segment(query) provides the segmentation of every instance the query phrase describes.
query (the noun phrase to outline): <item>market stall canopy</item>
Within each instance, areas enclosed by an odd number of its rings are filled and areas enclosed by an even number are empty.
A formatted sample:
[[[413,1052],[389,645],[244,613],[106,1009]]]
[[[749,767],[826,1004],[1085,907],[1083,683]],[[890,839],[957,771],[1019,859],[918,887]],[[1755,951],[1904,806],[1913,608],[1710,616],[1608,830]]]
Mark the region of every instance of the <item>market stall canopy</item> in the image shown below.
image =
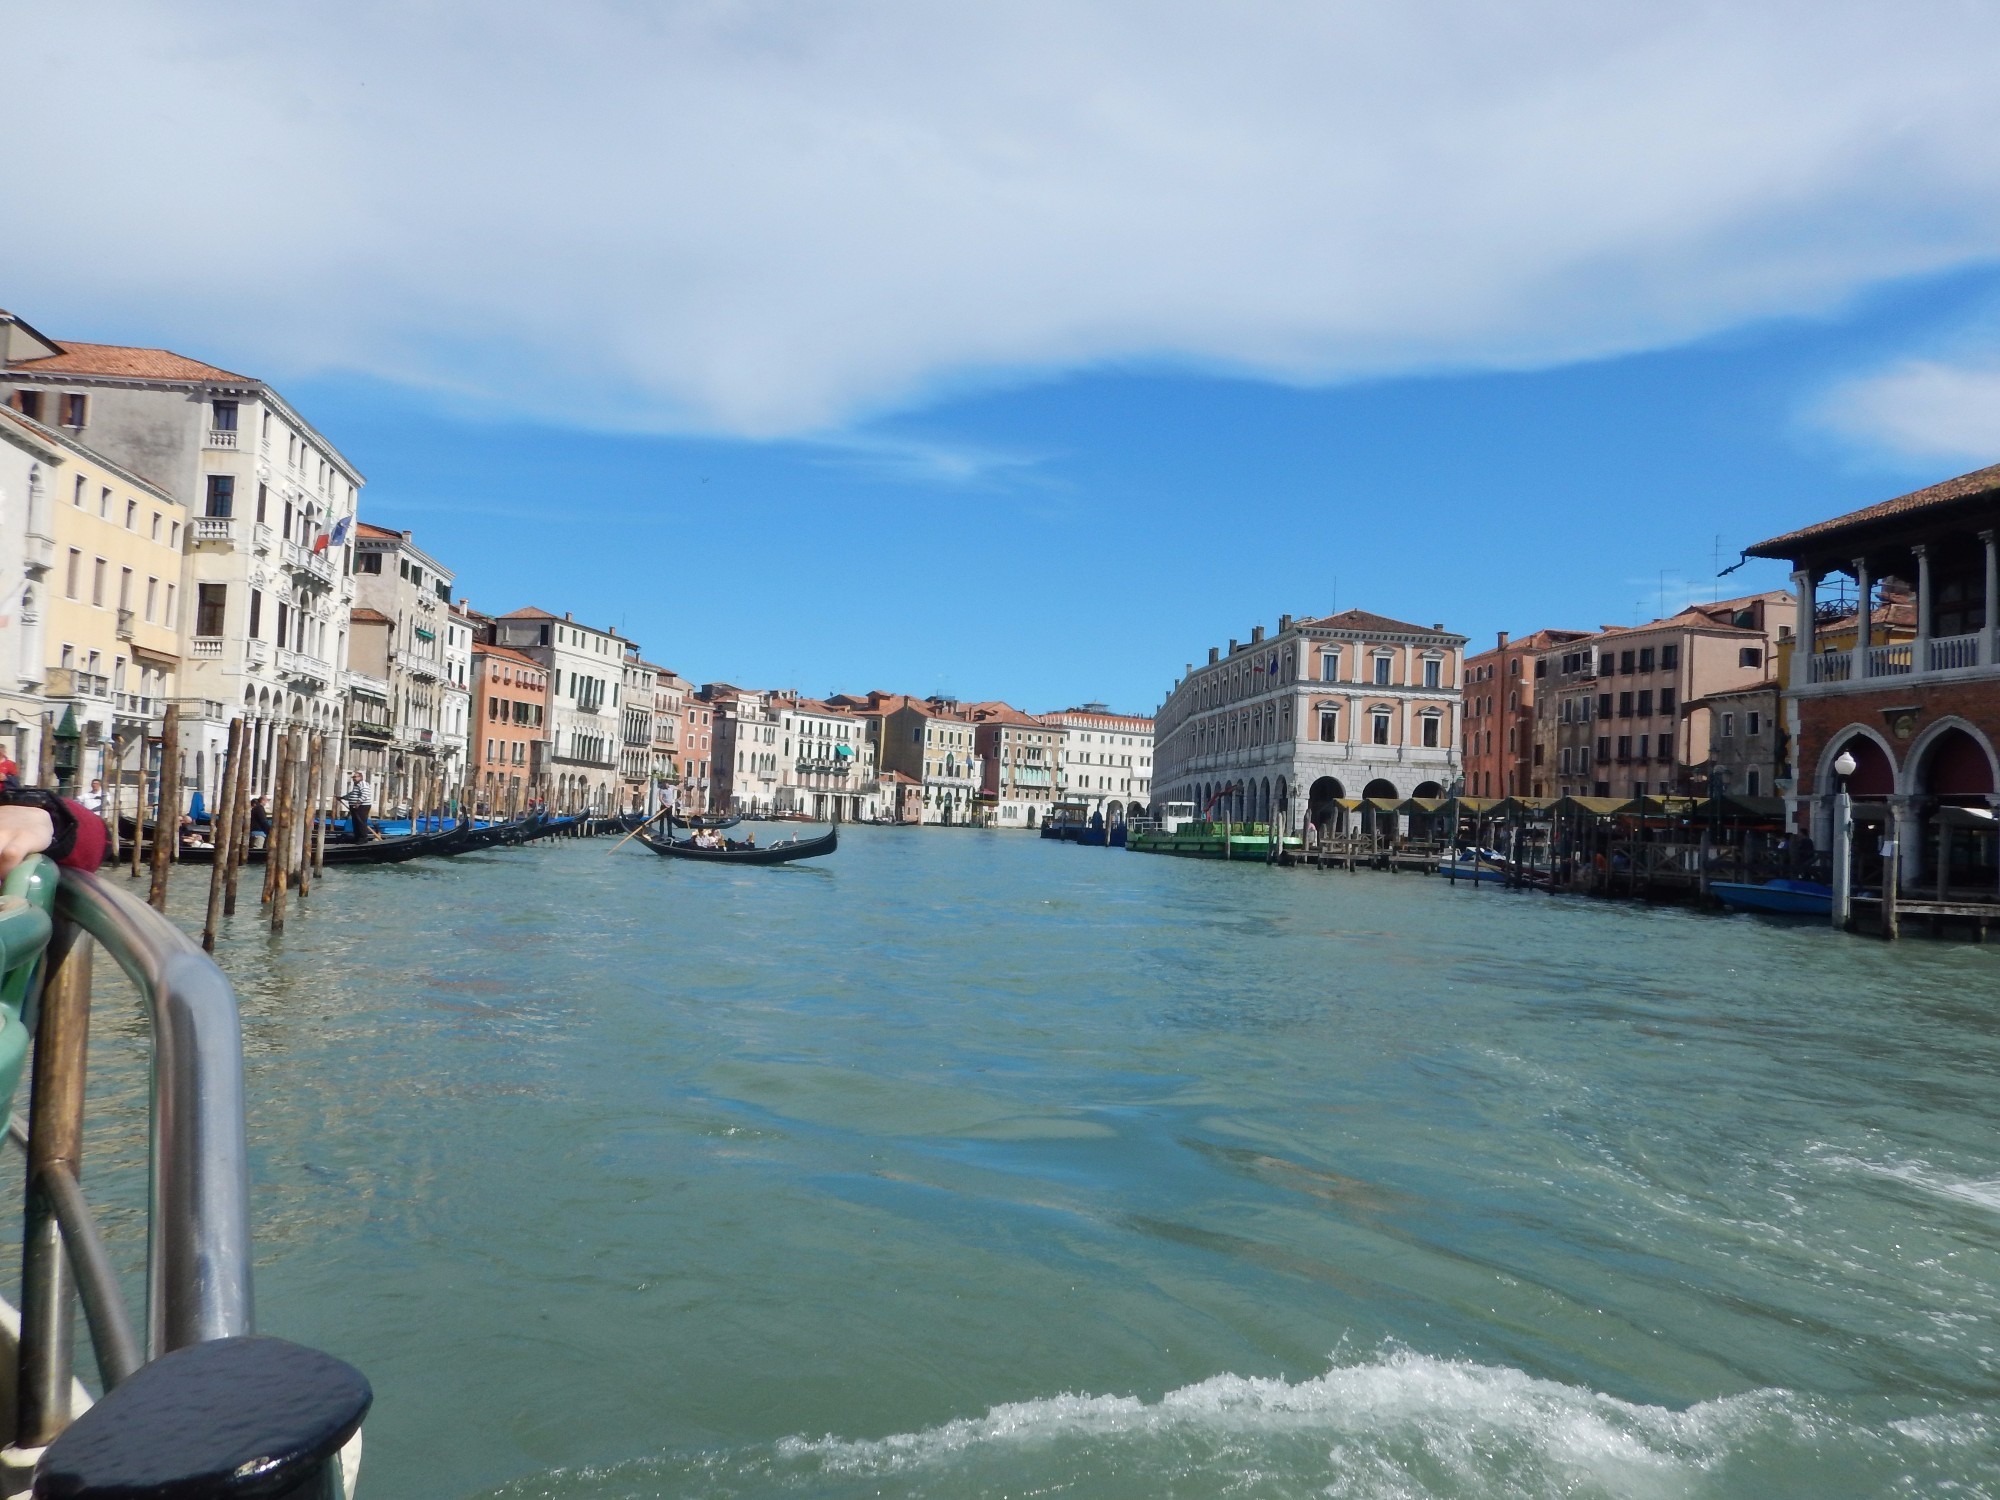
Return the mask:
[[[1450,810],[1451,799],[1442,797],[1434,798],[1410,797],[1397,805],[1397,810],[1405,814],[1427,816]]]
[[[1596,797],[1570,796],[1559,799],[1553,810],[1559,813],[1580,814],[1594,817],[1607,818],[1638,812],[1641,804],[1636,800],[1611,797]]]

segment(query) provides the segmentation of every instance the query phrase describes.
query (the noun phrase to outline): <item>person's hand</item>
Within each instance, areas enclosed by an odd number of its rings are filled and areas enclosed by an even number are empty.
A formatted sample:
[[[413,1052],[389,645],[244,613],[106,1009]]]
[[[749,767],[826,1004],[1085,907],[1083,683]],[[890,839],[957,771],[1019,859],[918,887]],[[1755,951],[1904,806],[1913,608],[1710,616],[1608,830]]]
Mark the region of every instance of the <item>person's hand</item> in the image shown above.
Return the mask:
[[[54,825],[50,814],[42,808],[29,806],[0,806],[0,880],[10,873],[30,855],[46,851],[54,840]]]

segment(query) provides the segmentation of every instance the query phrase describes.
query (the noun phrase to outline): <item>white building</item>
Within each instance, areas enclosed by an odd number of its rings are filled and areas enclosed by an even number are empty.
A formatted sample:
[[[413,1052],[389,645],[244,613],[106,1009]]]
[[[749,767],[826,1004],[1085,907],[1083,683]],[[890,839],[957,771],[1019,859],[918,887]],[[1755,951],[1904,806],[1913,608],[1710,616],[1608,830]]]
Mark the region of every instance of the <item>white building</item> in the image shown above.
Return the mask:
[[[1153,802],[1189,802],[1239,821],[1277,821],[1296,832],[1308,815],[1324,828],[1348,799],[1443,796],[1451,790],[1459,774],[1464,636],[1403,622],[1356,609],[1313,620],[1281,616],[1274,638],[1254,627],[1249,640],[1209,650],[1206,664],[1189,667],[1157,715]]]
[[[642,659],[636,648],[629,648],[621,666],[622,686],[619,720],[620,732],[619,758],[620,806],[627,811],[646,810],[652,803],[654,743],[656,737],[655,704],[658,668]]]
[[[50,493],[63,456],[60,447],[25,424],[0,415],[0,749],[17,762],[24,782],[39,780],[44,670],[44,631],[47,579],[55,554],[50,518]],[[7,334],[4,316],[0,314],[0,340]]]
[[[1039,715],[1040,722],[1064,729],[1058,789],[1062,802],[1083,803],[1109,823],[1140,815],[1151,805],[1154,722],[1151,718],[1113,713],[1104,704],[1095,702]]]
[[[778,784],[775,795],[777,810],[801,813],[825,822],[875,821],[881,814],[880,787],[877,771],[879,721],[819,700],[787,694],[776,696],[773,704],[779,719]]]
[[[615,632],[578,624],[569,612],[559,616],[530,606],[493,619],[494,643],[521,651],[549,671],[549,752],[543,793],[553,811],[608,815],[618,806],[622,695],[625,655],[634,646]]]
[[[712,807],[741,812],[769,812],[777,810],[780,773],[780,718],[773,705],[773,695],[762,691],[741,689],[726,683],[702,685],[699,698],[713,712]]]
[[[0,395],[26,415],[70,434],[183,503],[190,516],[179,592],[179,631],[188,648],[178,674],[183,754],[191,780],[213,804],[230,719],[241,715],[251,722],[253,788],[268,793],[279,732],[294,724],[325,732],[337,747],[344,718],[342,685],[352,587],[348,539],[364,477],[267,383],[168,351],[49,339],[0,312]]]
[[[475,638],[476,624],[466,612],[454,605],[447,608],[443,620],[443,676],[440,686],[439,760],[446,773],[446,785],[455,791],[465,784],[470,767],[469,746],[472,693],[471,654]]]
[[[353,542],[357,609],[377,613],[386,621],[386,669],[391,733],[386,748],[386,765],[374,765],[372,756],[350,757],[357,769],[381,778],[374,789],[384,808],[402,808],[421,792],[451,794],[463,777],[464,728],[462,710],[455,761],[445,758],[443,736],[447,693],[445,639],[450,616],[453,575],[414,544],[411,533],[360,523]],[[367,667],[377,666],[371,652]]]

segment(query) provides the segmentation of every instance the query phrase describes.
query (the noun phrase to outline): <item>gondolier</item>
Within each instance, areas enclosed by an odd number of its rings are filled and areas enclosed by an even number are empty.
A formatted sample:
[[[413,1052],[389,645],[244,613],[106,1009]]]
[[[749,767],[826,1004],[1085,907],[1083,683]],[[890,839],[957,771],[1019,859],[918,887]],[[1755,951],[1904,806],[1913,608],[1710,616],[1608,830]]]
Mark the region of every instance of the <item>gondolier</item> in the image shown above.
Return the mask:
[[[372,838],[369,820],[373,799],[372,788],[358,770],[350,773],[350,783],[342,799],[349,813],[352,843],[366,843]]]

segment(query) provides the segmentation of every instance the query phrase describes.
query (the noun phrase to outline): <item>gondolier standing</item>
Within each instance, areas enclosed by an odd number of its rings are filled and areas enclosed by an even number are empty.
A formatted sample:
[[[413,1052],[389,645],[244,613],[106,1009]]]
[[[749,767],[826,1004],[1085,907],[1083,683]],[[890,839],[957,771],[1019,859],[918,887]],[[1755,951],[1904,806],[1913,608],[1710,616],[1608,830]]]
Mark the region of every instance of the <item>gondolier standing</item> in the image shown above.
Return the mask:
[[[369,821],[373,798],[372,789],[358,770],[350,773],[350,783],[342,799],[349,813],[352,842],[357,844],[369,842],[372,837]]]

